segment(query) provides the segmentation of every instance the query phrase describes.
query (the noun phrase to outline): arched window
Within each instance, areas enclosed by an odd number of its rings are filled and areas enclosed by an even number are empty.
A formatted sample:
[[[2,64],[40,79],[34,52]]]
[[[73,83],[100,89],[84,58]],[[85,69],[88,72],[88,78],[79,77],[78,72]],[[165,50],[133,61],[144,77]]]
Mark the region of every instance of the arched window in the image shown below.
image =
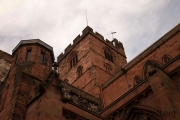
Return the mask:
[[[163,58],[163,63],[166,63],[170,61],[171,60],[171,56],[167,55],[164,55]]]
[[[78,61],[78,57],[76,52],[73,52],[70,56],[69,60],[70,68],[71,68],[76,65]]]
[[[44,64],[44,59],[45,53],[43,52],[41,52],[40,57],[40,64],[44,65],[45,63]]]
[[[107,48],[104,50],[105,58],[112,62],[114,61],[113,54],[111,50]]]
[[[30,61],[31,51],[32,50],[27,50],[26,57],[26,61]]]
[[[111,69],[112,70],[109,64],[105,63],[107,64],[104,64],[105,68],[107,73],[110,73]]]
[[[82,68],[84,67],[80,66],[77,68],[77,78],[79,78],[82,74]]]

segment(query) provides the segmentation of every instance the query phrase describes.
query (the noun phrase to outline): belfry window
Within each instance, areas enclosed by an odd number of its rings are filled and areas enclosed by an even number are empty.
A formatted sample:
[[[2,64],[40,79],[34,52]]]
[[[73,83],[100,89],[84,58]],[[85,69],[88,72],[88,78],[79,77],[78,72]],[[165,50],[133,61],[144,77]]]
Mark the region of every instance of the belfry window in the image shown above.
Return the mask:
[[[104,50],[105,58],[112,62],[115,61],[113,59],[113,55],[111,51],[108,49],[106,49]]]
[[[82,74],[82,68],[84,67],[80,66],[77,68],[77,78],[81,76]]]
[[[26,61],[29,61],[30,59],[31,54],[31,50],[27,50],[26,57]]]
[[[44,55],[46,55],[42,52],[41,51],[40,60],[40,64],[44,64]]]
[[[70,61],[69,59],[70,64],[70,68],[71,68],[77,64],[78,60],[77,54],[76,53],[72,53],[70,57]]]

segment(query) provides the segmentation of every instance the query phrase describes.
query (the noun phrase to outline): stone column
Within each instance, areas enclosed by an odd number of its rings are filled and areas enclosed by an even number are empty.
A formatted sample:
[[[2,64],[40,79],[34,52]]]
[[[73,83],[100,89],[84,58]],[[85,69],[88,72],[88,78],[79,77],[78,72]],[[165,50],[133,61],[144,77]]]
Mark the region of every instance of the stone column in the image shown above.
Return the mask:
[[[180,120],[180,96],[176,87],[175,88],[175,84],[173,82],[166,73],[159,69],[159,68],[148,65],[147,68],[146,76],[148,79],[150,86],[151,86],[153,91],[155,95],[155,99],[156,99],[159,106],[159,108],[158,115],[164,119],[162,120]]]

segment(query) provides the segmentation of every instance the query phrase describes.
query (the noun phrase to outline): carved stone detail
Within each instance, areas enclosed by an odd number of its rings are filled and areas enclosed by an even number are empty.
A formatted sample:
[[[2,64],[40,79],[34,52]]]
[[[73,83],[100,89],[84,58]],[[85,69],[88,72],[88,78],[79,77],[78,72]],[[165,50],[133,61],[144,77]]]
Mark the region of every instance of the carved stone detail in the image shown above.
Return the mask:
[[[72,98],[70,94],[70,90],[64,87],[62,87],[62,95],[63,93],[62,101],[65,102],[72,101]]]
[[[74,92],[67,88],[65,87],[67,86],[63,86],[61,87],[62,99],[61,99],[64,103],[69,102],[70,102],[77,105],[82,108],[85,109],[89,110],[93,112],[99,113],[101,110],[100,105],[99,105],[96,103],[92,101],[82,97],[81,95],[78,95],[78,93]]]

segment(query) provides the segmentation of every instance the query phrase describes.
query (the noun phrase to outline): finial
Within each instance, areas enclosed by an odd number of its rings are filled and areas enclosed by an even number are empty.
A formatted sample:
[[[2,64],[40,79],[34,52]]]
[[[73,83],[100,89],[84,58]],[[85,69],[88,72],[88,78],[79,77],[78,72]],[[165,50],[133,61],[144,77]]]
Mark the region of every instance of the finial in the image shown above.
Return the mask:
[[[112,32],[106,35],[112,34],[112,39],[114,40],[113,34],[117,33],[116,32]]]
[[[86,15],[86,19],[87,25],[88,27],[88,22],[87,15],[87,11],[85,10]]]

